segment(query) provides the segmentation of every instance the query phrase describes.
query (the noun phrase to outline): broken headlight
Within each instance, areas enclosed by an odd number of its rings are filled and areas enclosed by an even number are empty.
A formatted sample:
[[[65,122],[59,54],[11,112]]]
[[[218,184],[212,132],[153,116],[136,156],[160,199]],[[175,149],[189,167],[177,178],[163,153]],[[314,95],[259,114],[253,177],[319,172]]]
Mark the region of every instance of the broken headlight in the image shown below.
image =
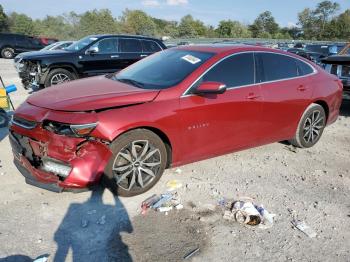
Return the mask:
[[[97,125],[97,123],[79,124],[69,124],[57,122],[55,121],[45,120],[43,123],[43,128],[49,131],[59,135],[62,135],[74,137],[85,137],[90,135]]]

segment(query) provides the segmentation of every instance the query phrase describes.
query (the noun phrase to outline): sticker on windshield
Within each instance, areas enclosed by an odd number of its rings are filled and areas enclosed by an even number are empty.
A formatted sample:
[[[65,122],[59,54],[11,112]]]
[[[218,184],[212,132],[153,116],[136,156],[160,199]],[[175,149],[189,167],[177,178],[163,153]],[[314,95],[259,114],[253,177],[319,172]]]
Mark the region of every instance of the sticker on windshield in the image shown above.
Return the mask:
[[[182,59],[192,64],[196,64],[202,61],[201,60],[201,59],[198,58],[194,56],[190,55],[186,55],[182,57]]]

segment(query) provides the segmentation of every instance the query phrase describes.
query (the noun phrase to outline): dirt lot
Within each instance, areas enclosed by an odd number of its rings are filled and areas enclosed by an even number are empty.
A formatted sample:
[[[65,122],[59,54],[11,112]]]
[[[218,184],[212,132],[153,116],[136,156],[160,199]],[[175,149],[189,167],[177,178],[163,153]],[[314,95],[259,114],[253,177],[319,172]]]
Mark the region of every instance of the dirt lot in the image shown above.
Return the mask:
[[[110,192],[102,189],[78,194],[66,193],[57,194],[26,185],[23,178],[14,166],[6,129],[0,129],[0,261],[29,261],[41,255],[50,254],[50,261],[181,261],[186,254],[199,246],[200,250],[191,261],[350,261],[350,103],[343,105],[341,115],[338,121],[326,129],[322,139],[314,148],[292,152],[281,142],[184,166],[179,170],[172,169],[167,171],[156,186],[149,192],[141,196],[130,198],[114,198]],[[254,198],[257,203],[263,203],[266,209],[276,214],[275,223],[271,229],[263,230],[223,220],[221,209],[212,209],[222,197],[234,198],[248,196]],[[159,194],[166,190],[165,183],[171,179],[179,179],[184,185],[178,192],[185,206],[183,210],[169,212],[168,216],[161,213],[149,213],[145,216],[140,215],[140,202],[154,193]],[[11,60],[0,60],[0,74],[8,84],[12,83],[21,86]],[[291,222],[294,217],[303,220],[318,233],[316,238],[310,238],[292,226]],[[30,94],[21,88],[12,97],[15,105],[19,105]]]

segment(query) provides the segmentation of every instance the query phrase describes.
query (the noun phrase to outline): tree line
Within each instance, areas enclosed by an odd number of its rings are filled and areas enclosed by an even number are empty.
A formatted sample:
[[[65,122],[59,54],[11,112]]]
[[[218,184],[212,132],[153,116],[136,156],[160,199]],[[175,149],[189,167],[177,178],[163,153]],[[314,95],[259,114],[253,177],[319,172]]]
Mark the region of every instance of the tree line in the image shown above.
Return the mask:
[[[209,26],[189,15],[184,16],[180,21],[170,21],[153,17],[140,10],[131,10],[127,9],[123,11],[121,16],[117,18],[113,17],[112,12],[108,9],[92,10],[79,14],[72,12],[56,16],[47,16],[42,19],[33,19],[25,14],[21,14],[16,12],[7,13],[0,4],[0,32],[7,32],[18,33],[36,36],[43,36],[57,38],[61,40],[74,40],[92,34],[112,34],[119,33],[154,36],[157,37],[168,36],[174,38],[254,38],[277,39],[338,40],[350,40],[350,8],[341,13],[339,3],[328,1],[324,1],[317,4],[314,9],[307,8],[298,13],[298,21],[297,25],[289,27],[280,27],[270,11],[266,11],[258,15],[252,24],[245,24],[238,21],[230,20],[224,20],[220,21],[217,27]]]

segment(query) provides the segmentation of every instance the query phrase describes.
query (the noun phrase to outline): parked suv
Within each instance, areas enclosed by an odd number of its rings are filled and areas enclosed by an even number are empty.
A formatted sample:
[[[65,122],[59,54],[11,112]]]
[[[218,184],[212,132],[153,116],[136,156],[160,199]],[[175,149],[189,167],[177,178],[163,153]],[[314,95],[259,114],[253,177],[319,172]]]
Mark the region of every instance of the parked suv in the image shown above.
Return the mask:
[[[33,54],[24,55],[15,59],[15,64],[20,77],[25,88],[42,86],[46,87],[80,78],[109,73],[118,71],[147,56],[167,48],[162,41],[157,39],[139,36],[119,35],[92,35],[84,38],[76,42],[64,50],[50,51]]]
[[[1,57],[8,59],[12,59],[15,55],[23,52],[39,50],[46,46],[38,39],[33,37],[19,34],[4,33],[0,33],[0,51]]]

